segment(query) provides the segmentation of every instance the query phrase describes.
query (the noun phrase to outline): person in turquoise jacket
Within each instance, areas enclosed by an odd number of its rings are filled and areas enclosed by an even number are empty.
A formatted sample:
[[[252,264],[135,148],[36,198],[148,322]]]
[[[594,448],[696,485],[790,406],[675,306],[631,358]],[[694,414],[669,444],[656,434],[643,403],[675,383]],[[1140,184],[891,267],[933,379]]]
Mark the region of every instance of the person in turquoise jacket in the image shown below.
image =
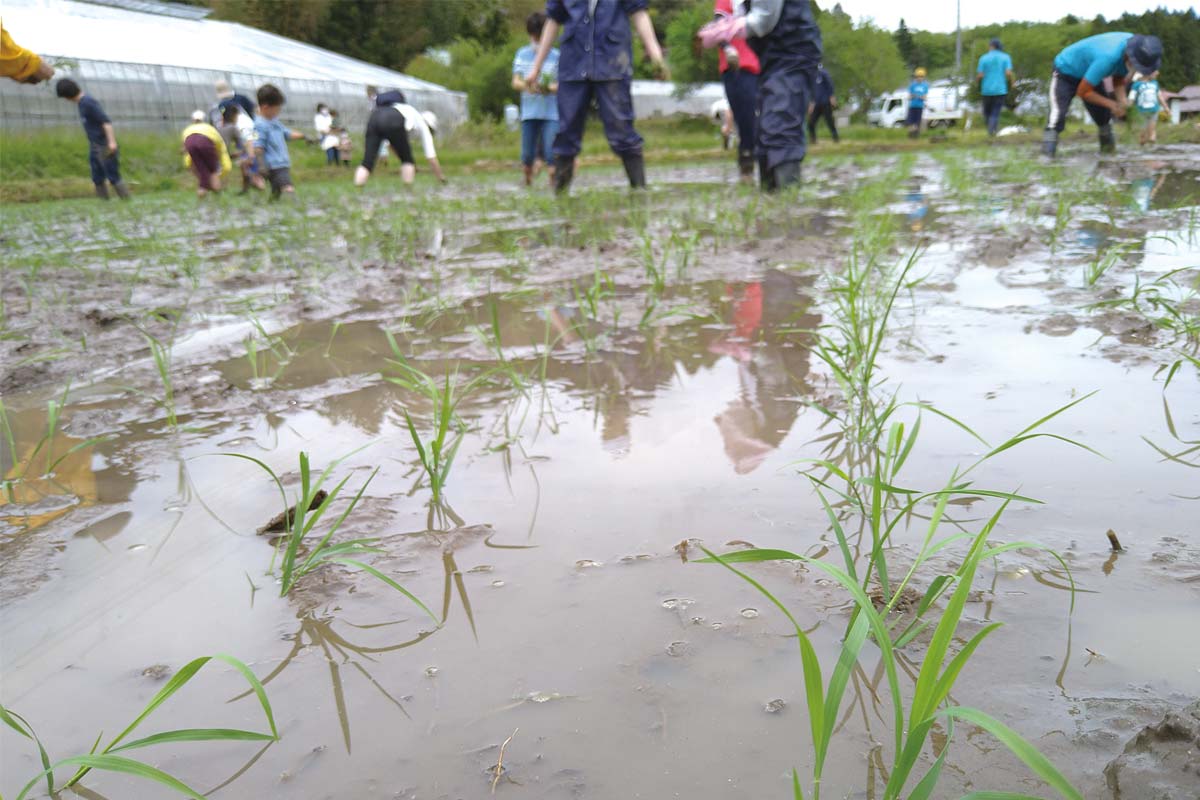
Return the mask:
[[[1132,73],[1152,74],[1160,69],[1163,54],[1161,41],[1156,36],[1117,32],[1110,32],[1086,38],[1067,47],[1055,57],[1049,91],[1050,107],[1049,119],[1043,137],[1043,153],[1050,158],[1055,155],[1059,136],[1064,129],[1070,105],[1076,96],[1082,99],[1089,114],[1097,126],[1101,153],[1115,152],[1115,138],[1111,124],[1112,117],[1124,118],[1129,105],[1126,84]],[[1112,79],[1112,92],[1105,88],[1105,79]]]
[[[999,38],[991,38],[989,45],[989,51],[979,58],[976,80],[980,82],[984,118],[989,136],[995,136],[998,128],[1000,115],[1008,93],[1009,83],[1013,78],[1013,65],[1011,57],[1003,51]]]

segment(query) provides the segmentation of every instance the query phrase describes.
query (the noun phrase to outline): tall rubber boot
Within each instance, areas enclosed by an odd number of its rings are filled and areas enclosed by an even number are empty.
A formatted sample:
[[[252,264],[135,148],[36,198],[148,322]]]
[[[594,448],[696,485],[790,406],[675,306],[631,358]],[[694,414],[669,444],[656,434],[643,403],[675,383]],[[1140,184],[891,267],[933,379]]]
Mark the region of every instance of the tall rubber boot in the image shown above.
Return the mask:
[[[646,188],[646,183],[644,162],[643,155],[639,153],[638,154],[622,155],[623,165],[631,187],[632,189]]]
[[[768,162],[766,158],[759,158],[760,189],[765,192],[773,192],[778,188],[775,179],[774,171],[768,166]]]
[[[107,188],[107,184],[97,184],[95,187],[95,193],[98,198],[104,200],[109,200],[109,193]]]
[[[1116,146],[1115,135],[1111,123],[1098,127],[1099,150],[1103,154],[1111,154],[1116,152]]]
[[[128,200],[130,197],[130,193],[127,187],[122,181],[113,185],[118,196],[123,200]]]
[[[774,182],[777,190],[784,190],[799,183],[801,179],[801,161],[788,161],[778,164],[774,169]]]
[[[1044,132],[1042,142],[1042,154],[1051,158],[1055,157],[1059,136],[1058,132],[1052,128],[1047,128]]]
[[[749,156],[739,156],[738,161],[738,166],[740,178],[743,182],[752,183],[754,179],[755,167],[755,158],[751,155]]]
[[[573,179],[575,160],[571,157],[558,157],[555,162],[554,191],[558,194],[564,193],[568,190]]]

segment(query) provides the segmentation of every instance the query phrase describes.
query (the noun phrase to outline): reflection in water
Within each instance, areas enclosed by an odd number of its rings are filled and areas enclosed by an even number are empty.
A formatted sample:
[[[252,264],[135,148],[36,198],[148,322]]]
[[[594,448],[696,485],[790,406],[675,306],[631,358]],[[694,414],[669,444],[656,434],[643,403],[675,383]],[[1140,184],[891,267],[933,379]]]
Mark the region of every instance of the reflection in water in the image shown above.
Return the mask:
[[[384,646],[373,646],[354,644],[334,630],[335,617],[331,616],[320,617],[307,610],[299,616],[300,626],[296,633],[284,637],[293,643],[291,650],[261,682],[265,686],[288,668],[299,655],[309,648],[320,648],[329,666],[332,692],[347,754],[351,752],[351,724],[346,704],[341,667],[350,666],[365,678],[384,698],[397,707],[405,717],[410,718],[401,702],[391,695],[362,665],[363,660],[373,661],[372,655],[396,651],[411,647],[434,634],[436,630],[422,631],[412,638]],[[397,621],[367,625],[344,624],[360,630],[377,630],[404,623],[408,620]],[[227,701],[234,702],[248,696],[253,690],[248,690]]]
[[[30,411],[4,414],[5,440],[0,448],[0,520],[24,531],[30,531],[44,526],[66,514],[74,508],[94,505],[98,500],[97,479],[92,467],[94,452],[99,443],[89,444],[89,440],[73,437],[56,430],[52,438],[46,439],[44,411]]]
[[[802,393],[809,368],[809,351],[797,337],[784,335],[783,330],[815,330],[820,321],[819,317],[808,312],[807,300],[801,292],[810,282],[773,268],[760,281],[741,285],[726,285],[725,294],[731,301],[730,312],[732,331],[708,345],[709,352],[731,358],[738,366],[739,394],[715,420],[722,437],[725,451],[737,474],[751,473],[777,448],[790,430],[799,412],[800,404],[795,398]]]

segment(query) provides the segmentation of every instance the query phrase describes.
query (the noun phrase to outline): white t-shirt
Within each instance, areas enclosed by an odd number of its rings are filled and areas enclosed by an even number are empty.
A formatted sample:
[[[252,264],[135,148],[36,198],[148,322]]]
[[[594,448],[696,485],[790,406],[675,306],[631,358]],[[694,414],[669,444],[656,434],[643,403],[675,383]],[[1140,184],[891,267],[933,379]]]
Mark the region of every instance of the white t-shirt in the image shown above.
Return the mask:
[[[420,112],[412,106],[407,104],[396,104],[392,106],[404,116],[406,131],[410,133],[417,132],[420,136],[424,155],[426,159],[435,159],[437,155],[431,130]]]
[[[333,123],[333,117],[327,112],[319,112],[314,117],[314,128],[321,137],[320,147],[324,150],[337,147],[339,140],[338,136],[330,131]]]

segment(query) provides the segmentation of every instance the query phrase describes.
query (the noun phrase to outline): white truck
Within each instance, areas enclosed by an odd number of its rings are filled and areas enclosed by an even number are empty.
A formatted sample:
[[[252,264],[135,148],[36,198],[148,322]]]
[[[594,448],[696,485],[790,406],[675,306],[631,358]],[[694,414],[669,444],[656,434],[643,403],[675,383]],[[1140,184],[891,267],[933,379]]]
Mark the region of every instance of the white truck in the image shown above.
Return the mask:
[[[962,123],[966,117],[965,105],[966,95],[966,87],[962,85],[957,86],[948,81],[937,81],[930,84],[926,100],[922,123],[927,128],[950,127]],[[881,127],[904,127],[908,109],[908,93],[907,88],[888,93],[876,98],[867,115],[870,124]]]

